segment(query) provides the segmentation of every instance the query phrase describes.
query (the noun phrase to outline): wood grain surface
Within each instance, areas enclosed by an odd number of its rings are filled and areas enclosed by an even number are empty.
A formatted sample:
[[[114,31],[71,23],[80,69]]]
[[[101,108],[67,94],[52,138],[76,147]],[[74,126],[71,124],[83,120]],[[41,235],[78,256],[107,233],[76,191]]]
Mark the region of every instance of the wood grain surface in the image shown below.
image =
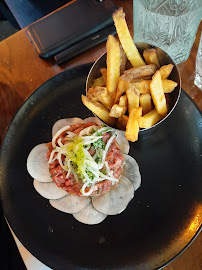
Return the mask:
[[[35,50],[26,33],[26,29],[23,29],[10,37],[0,42],[0,144],[1,144],[7,128],[12,118],[18,109],[28,97],[32,93],[42,84],[52,77],[64,70],[86,63],[93,62],[105,51],[105,43],[103,43],[90,50],[59,66],[52,61],[44,61],[39,58]],[[202,29],[202,22],[201,22],[197,33],[196,38],[189,57],[187,61],[178,65],[181,74],[182,82],[182,87],[189,95],[202,111],[202,91],[194,85],[195,71],[195,62],[197,50]],[[165,267],[166,270],[198,270],[202,269],[202,234],[200,234],[194,242],[182,255]],[[126,19],[130,30],[133,34],[133,19],[132,0],[126,1],[116,0],[118,1],[114,1],[118,7],[123,7],[126,14]]]

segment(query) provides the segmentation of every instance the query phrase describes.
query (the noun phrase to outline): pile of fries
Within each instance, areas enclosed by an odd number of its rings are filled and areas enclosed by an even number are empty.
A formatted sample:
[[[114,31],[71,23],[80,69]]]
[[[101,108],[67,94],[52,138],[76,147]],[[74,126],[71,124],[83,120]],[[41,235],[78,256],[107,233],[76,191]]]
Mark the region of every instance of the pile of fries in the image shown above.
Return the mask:
[[[138,140],[139,128],[149,128],[155,124],[168,114],[170,99],[169,95],[175,88],[178,84],[171,80],[167,79],[172,71],[174,65],[170,64],[160,67],[158,56],[155,48],[145,49],[143,53],[143,59],[136,47],[131,36],[125,18],[122,7],[114,12],[113,17],[119,40],[109,34],[106,45],[107,53],[107,67],[100,69],[101,76],[93,81],[92,85],[87,92],[87,96],[82,95],[82,103],[108,125],[113,126],[121,130],[125,130],[126,139],[132,142]]]

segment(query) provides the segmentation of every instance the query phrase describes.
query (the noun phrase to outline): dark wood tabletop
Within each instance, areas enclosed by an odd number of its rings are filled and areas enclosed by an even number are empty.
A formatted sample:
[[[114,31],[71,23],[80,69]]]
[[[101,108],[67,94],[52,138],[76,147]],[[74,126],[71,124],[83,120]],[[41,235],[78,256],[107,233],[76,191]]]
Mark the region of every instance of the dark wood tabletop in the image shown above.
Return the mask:
[[[12,118],[17,110],[29,96],[32,93],[42,84],[49,79],[59,73],[67,69],[86,63],[93,62],[106,50],[105,46],[105,42],[69,61],[60,66],[52,61],[44,61],[39,58],[31,42],[26,33],[26,27],[0,43],[0,144],[1,144],[7,128]],[[202,111],[202,91],[194,85],[195,71],[195,62],[197,50],[202,29],[202,21],[199,26],[195,41],[189,57],[187,61],[178,65],[181,75],[182,83],[182,87]],[[166,267],[164,269],[182,270],[197,270],[202,269],[202,235],[201,233],[188,249],[180,256]],[[126,19],[130,30],[133,34],[132,0],[126,1],[116,0],[118,1],[114,1],[118,7],[122,6],[126,14]]]

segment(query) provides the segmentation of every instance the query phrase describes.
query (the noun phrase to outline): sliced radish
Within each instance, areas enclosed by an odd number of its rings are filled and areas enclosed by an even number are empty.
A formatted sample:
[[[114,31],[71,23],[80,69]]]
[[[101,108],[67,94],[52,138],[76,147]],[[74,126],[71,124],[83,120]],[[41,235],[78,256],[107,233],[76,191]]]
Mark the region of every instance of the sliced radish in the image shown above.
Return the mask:
[[[49,183],[43,183],[36,180],[34,180],[33,183],[35,190],[43,197],[47,199],[59,199],[67,195],[67,192],[61,188],[58,188],[55,183],[54,181]]]
[[[101,126],[102,125],[104,124],[101,120],[96,117],[89,117],[85,119],[84,120],[85,123],[92,122],[96,123]]]
[[[140,187],[141,181],[141,177],[138,164],[137,163],[135,160],[135,159],[128,155],[124,155],[125,158],[125,162],[123,170],[123,175],[129,179],[132,183],[134,187],[135,191]]]
[[[75,214],[73,214],[74,218],[80,222],[85,224],[92,225],[100,223],[108,216],[102,213],[101,213],[94,208],[90,202],[86,207],[79,212]]]
[[[49,166],[47,158],[48,146],[44,143],[36,146],[32,149],[27,159],[27,169],[30,175],[35,179],[41,182],[51,182],[53,181],[51,177],[50,178]]]
[[[83,122],[85,121],[80,118],[74,117],[76,118],[72,118],[62,119],[58,120],[53,126],[52,131],[52,137],[62,128],[68,125],[74,125],[80,123],[85,123]]]
[[[86,205],[90,203],[90,198],[75,196],[76,195],[67,194],[66,196],[60,199],[56,200],[49,200],[50,204],[55,208],[63,212],[71,214],[76,213],[77,213],[83,209]]]
[[[130,201],[134,196],[134,188],[130,180],[124,176],[122,176],[119,181],[119,183],[115,184],[110,191],[101,196],[93,197],[92,199],[92,203],[95,209],[104,214],[109,215],[115,215],[121,213],[127,206]]]
[[[128,154],[129,152],[130,147],[129,143],[126,139],[124,131],[115,130],[115,132],[117,135],[116,139],[118,144],[119,144],[119,146],[121,150],[124,154]]]

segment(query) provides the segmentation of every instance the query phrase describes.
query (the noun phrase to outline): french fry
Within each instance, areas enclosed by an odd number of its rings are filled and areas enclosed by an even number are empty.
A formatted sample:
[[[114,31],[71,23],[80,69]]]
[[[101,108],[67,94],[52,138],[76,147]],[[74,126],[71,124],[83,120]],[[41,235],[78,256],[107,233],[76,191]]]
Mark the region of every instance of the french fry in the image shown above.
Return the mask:
[[[124,114],[126,113],[127,109],[127,107],[125,106],[121,106],[117,104],[114,104],[111,109],[109,115],[110,116],[115,118],[119,118],[120,117]]]
[[[121,45],[120,48],[120,74],[122,75],[125,69],[126,64],[127,60],[127,57]]]
[[[177,85],[177,83],[171,80],[165,79],[166,80],[162,80],[162,86],[165,94],[166,93],[170,93],[174,90]]]
[[[144,115],[151,111],[152,109],[152,101],[150,93],[146,93],[144,94],[140,94],[140,105],[142,108],[143,115]]]
[[[114,36],[110,35],[109,34],[107,41],[106,48],[107,46],[107,89],[110,94],[114,93],[117,87],[120,74],[120,48],[119,43]]]
[[[118,86],[116,90],[116,95],[114,100],[114,104],[118,103],[120,98],[121,97],[123,93],[125,93],[129,86],[129,82],[126,80],[124,80],[122,76],[119,78],[118,85]]]
[[[98,102],[93,102],[89,100],[86,96],[82,95],[82,101],[85,106],[94,113],[102,120],[107,124],[111,126],[114,126],[116,122],[116,119],[109,116],[109,112],[107,108],[102,104]]]
[[[107,82],[107,68],[101,68],[100,71],[102,75],[103,79],[105,83],[106,86]]]
[[[87,96],[90,100],[94,102],[98,102],[99,101],[96,95],[95,88],[91,87],[92,88],[89,88],[87,92]]]
[[[124,75],[121,75],[123,76],[125,75],[126,76],[127,78],[127,75],[130,80],[143,77],[147,76],[151,76],[151,75],[155,74],[155,73],[157,70],[157,66],[153,64],[149,64],[151,65],[146,65],[139,67],[136,68],[132,68],[128,70],[124,71]],[[126,80],[126,78],[124,79]]]
[[[93,81],[92,87],[101,86],[102,87],[106,85],[106,84],[102,76],[98,78]]]
[[[132,142],[137,141],[138,139],[139,128],[139,124],[138,119],[141,117],[142,113],[142,108],[140,107],[136,108],[133,108],[129,114],[129,117],[127,122],[125,135],[127,140],[131,141]]]
[[[167,79],[172,71],[172,70],[174,66],[171,64],[166,65],[162,66],[159,70],[161,77],[162,81],[163,80]]]
[[[131,86],[126,90],[126,93],[128,101],[128,110],[130,115],[131,110],[134,108],[140,107],[139,106],[139,92],[135,90],[135,88]]]
[[[140,129],[141,128],[149,128],[156,124],[159,121],[163,118],[163,116],[157,113],[159,112],[155,111],[157,110],[155,109],[151,111],[138,119]]]
[[[153,101],[156,109],[159,114],[164,116],[166,115],[168,111],[166,103],[166,101],[162,85],[161,76],[159,71],[157,71],[154,76],[153,75],[152,81],[150,85],[150,90],[152,98]]]
[[[126,94],[122,96],[121,96],[119,100],[119,106],[126,106],[127,108],[128,102]]]
[[[123,115],[119,117],[116,124],[116,128],[121,130],[125,130],[126,128],[127,122],[129,117],[127,115]]]
[[[149,93],[150,91],[150,86],[151,80],[143,80],[138,82],[132,83],[134,87],[138,90],[139,90],[140,94]],[[165,94],[166,93],[170,93],[174,90],[177,85],[177,83],[171,80],[165,79],[166,80],[162,80],[162,86]]]
[[[150,86],[151,80],[143,80],[138,82],[132,83],[136,90],[137,89],[140,93],[141,94],[150,93]]]
[[[125,13],[124,13],[122,8],[120,8],[113,13],[113,18],[114,22],[117,32],[119,39],[124,50],[126,54],[128,59],[131,63],[133,67],[136,67],[145,65],[145,63],[142,58],[138,50],[135,45],[133,40],[130,34],[125,18]]]
[[[146,64],[155,64],[159,69],[160,67],[159,60],[157,54],[157,50],[154,48],[150,49],[145,49],[143,53],[143,56],[145,60]]]
[[[111,109],[112,103],[112,99],[108,92],[107,91],[106,87],[102,87],[99,86],[95,87],[95,93],[99,101],[109,110]]]

